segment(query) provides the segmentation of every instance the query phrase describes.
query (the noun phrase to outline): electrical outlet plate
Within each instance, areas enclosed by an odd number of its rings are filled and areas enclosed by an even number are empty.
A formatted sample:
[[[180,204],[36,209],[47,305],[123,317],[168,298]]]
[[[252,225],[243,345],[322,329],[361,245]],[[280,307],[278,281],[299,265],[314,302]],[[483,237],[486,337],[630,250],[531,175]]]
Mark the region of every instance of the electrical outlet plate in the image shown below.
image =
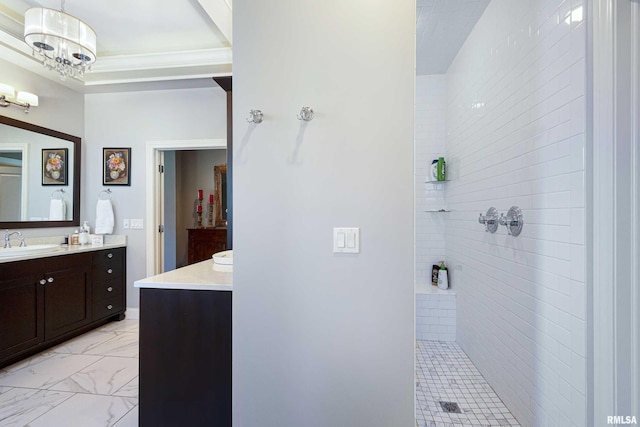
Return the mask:
[[[130,227],[130,223],[129,219],[123,219],[123,228],[125,229],[129,229]]]

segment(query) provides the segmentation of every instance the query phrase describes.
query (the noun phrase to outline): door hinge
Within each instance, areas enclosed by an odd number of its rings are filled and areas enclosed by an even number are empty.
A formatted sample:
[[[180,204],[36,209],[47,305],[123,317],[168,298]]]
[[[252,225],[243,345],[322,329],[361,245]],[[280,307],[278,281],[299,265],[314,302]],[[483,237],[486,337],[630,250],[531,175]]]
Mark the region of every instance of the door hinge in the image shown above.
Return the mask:
[[[164,225],[159,225],[158,230],[159,233],[163,233],[164,231]]]
[[[164,173],[164,167],[163,165],[159,165],[158,167],[159,173]]]

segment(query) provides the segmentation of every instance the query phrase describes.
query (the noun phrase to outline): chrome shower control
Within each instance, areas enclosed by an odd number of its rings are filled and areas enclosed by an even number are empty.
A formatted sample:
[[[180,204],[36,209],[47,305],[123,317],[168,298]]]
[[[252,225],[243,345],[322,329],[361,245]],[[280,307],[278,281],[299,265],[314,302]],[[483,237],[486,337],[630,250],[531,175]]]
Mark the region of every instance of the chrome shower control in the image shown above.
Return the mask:
[[[478,219],[478,222],[485,225],[485,231],[488,232],[495,233],[498,227],[498,212],[495,207],[490,207],[484,217],[481,212]]]
[[[507,213],[507,215],[501,214],[499,220],[500,225],[504,225],[507,229],[509,235],[517,236],[521,233],[524,223],[522,210],[516,206],[512,206]]]

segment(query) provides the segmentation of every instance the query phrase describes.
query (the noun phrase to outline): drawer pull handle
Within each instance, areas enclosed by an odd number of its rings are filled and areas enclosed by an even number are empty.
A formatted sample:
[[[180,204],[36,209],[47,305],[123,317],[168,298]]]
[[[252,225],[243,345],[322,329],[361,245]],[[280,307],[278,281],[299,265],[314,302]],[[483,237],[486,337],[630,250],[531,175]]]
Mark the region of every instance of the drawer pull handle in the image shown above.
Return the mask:
[[[107,289],[108,292],[112,292],[113,291],[113,287],[109,286]]]
[[[42,279],[38,282],[42,285],[44,285],[48,282],[44,279]]]
[[[108,253],[107,256],[107,258],[111,259],[112,257],[113,259],[113,253]]]
[[[114,271],[110,268],[106,271],[108,274],[112,274],[113,272]]]
[[[54,282],[54,278],[53,277],[49,277],[47,280],[48,283],[52,283]]]
[[[113,307],[110,303],[107,307],[108,310],[112,310],[113,308]]]

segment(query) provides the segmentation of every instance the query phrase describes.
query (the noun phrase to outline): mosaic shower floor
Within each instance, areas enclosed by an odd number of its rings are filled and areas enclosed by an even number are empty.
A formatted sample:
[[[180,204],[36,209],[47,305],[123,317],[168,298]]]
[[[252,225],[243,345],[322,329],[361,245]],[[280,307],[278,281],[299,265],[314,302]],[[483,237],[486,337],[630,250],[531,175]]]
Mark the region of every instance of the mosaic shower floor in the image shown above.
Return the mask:
[[[448,427],[503,426],[520,427],[519,423],[506,407],[460,347],[454,342],[416,341],[416,423],[418,427]],[[439,403],[457,403],[460,413],[446,412],[443,406],[454,410],[453,405]]]

